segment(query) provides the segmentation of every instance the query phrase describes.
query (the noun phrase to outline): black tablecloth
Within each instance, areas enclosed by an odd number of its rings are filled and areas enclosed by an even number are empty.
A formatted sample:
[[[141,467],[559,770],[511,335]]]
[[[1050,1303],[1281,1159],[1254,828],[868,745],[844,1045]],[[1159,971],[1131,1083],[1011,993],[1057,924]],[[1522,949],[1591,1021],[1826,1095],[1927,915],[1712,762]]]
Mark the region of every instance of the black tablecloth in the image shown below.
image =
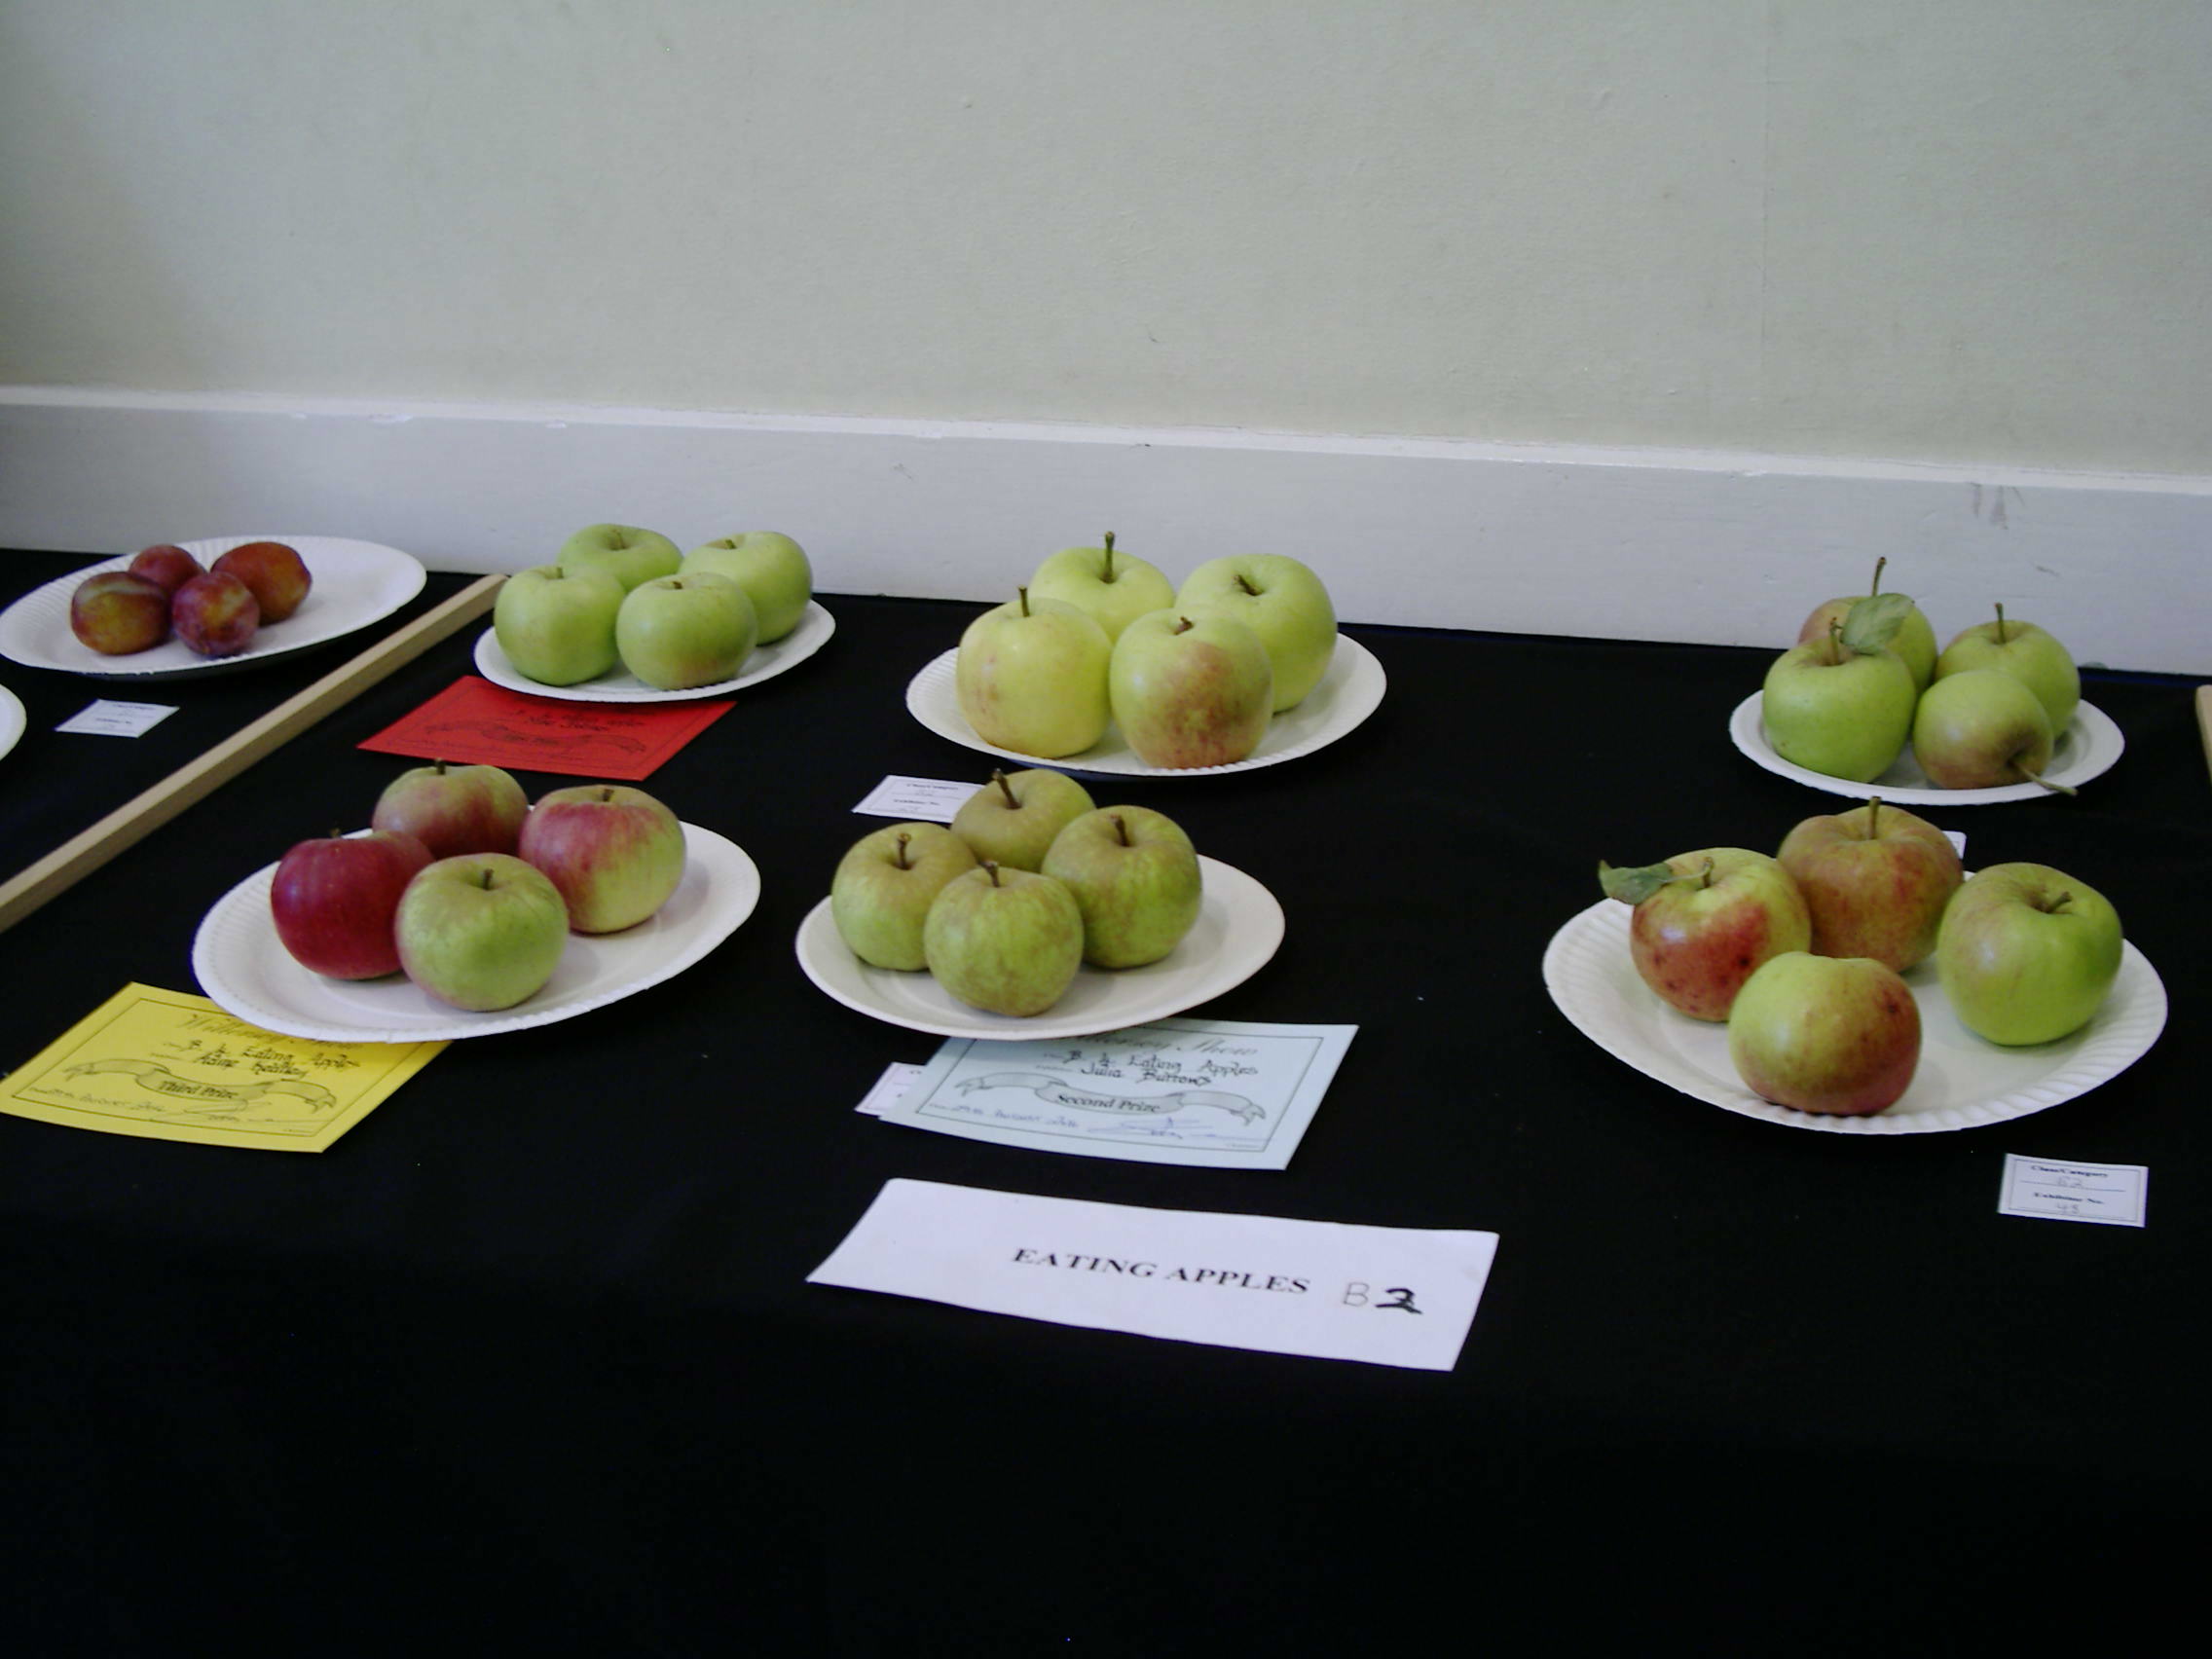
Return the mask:
[[[904,712],[904,684],[977,608],[828,595],[837,635],[804,667],[759,684],[645,787],[752,853],[766,886],[754,917],[699,967],[614,1006],[545,1028],[457,1044],[325,1155],[292,1157],[98,1135],[0,1116],[0,1317],[5,1319],[6,1622],[36,1651],[388,1651],[426,1635],[567,1652],[1405,1651],[1416,1629],[1456,1649],[1590,1641],[1776,1652],[2022,1632],[2121,1641],[2171,1591],[2209,1490],[2199,1348],[2204,1216],[2207,783],[2184,682],[2092,673],[2084,692],[2125,731],[2125,756],[2077,798],[1928,812],[1969,837],[1969,863],[2047,862],[2100,887],[2165,981],[2175,1015],[2150,1054],[2089,1094],[2005,1125],[1892,1138],[1802,1132],[1715,1109],[1650,1081],[1576,1033],[1547,998],[1538,965],[1553,931],[1598,897],[1593,869],[1718,843],[1771,848],[1799,818],[1846,804],[1754,768],[1724,730],[1768,652],[1350,627],[1390,676],[1382,708],[1346,739],[1296,762],[1223,777],[1103,784],[1101,797],[1158,807],[1282,901],[1288,937],[1261,974],[1198,1012],[1227,1019],[1357,1023],[1347,1061],[1287,1173],[1219,1171],[1050,1156],[887,1126],[852,1110],[888,1062],[925,1060],[939,1042],[839,1008],[800,975],[792,942],[844,846],[876,824],[851,809],[888,772],[981,780],[989,759],[930,734]],[[1116,1202],[1499,1234],[1497,1264],[1456,1370],[1426,1374],[1066,1329],[804,1282],[888,1179],[903,1176]],[[189,991],[194,926],[221,893],[300,837],[358,822],[401,761],[354,746],[467,669],[470,627],[6,934],[0,1065],[17,1066],[129,979]],[[2148,1228],[2009,1219],[1996,1211],[2006,1153],[2152,1166]],[[35,717],[0,783],[89,823],[119,739],[56,763],[48,716],[95,694],[0,665]],[[12,592],[51,569],[0,566]]]

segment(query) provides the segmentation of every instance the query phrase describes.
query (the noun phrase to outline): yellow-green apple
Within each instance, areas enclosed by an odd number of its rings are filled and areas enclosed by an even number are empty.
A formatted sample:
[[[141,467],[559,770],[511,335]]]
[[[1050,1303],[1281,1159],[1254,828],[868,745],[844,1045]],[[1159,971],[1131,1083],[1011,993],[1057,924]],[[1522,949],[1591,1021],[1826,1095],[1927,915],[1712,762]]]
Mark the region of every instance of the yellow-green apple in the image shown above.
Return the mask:
[[[197,558],[181,546],[166,543],[148,546],[133,557],[129,568],[130,573],[147,577],[157,582],[169,595],[193,576],[203,573],[204,568]]]
[[[80,643],[104,655],[133,654],[161,644],[169,635],[171,604],[168,593],[154,578],[122,571],[96,572],[81,580],[72,591],[69,612],[70,629]]]
[[[1129,624],[1113,646],[1109,679],[1111,711],[1132,752],[1148,766],[1178,769],[1234,763],[1250,756],[1268,731],[1274,700],[1272,659],[1257,632],[1222,610],[1183,612],[1170,608],[1148,613]]]
[[[2008,620],[2000,603],[1994,620],[1964,629],[1945,647],[1936,661],[1936,674],[1938,679],[1964,671],[1992,668],[2011,675],[2032,690],[2045,708],[2054,736],[2065,733],[2080,698],[2079,669],[2067,649],[2047,631],[2033,623]]]
[[[622,599],[615,620],[616,646],[623,665],[644,683],[661,690],[681,690],[723,682],[736,678],[755,645],[757,620],[745,589],[730,578],[704,571],[651,578],[633,587]]]
[[[797,625],[812,596],[812,566],[799,542],[777,532],[756,531],[735,534],[703,544],[684,555],[681,571],[708,571],[730,577],[744,587],[754,606],[757,625],[756,644],[765,645],[782,639]]]
[[[198,654],[218,660],[239,654],[252,644],[259,629],[260,611],[251,588],[235,573],[213,570],[185,581],[169,599],[170,624],[175,637]]]
[[[999,748],[1047,759],[1074,755],[1096,745],[1110,721],[1107,669],[1113,645],[1094,616],[1060,600],[1032,600],[1024,587],[1015,600],[984,611],[965,628],[955,658],[955,685],[958,707],[979,738]]]
[[[1116,552],[1114,532],[1107,532],[1100,547],[1069,547],[1047,557],[1039,566],[1028,586],[1032,599],[1050,598],[1075,605],[1098,620],[1110,640],[1117,639],[1127,623],[1146,612],[1174,604],[1175,588],[1153,564]]]
[[[339,833],[300,842],[287,851],[276,866],[271,888],[271,914],[279,940],[296,961],[316,974],[347,980],[374,978],[398,972],[400,964],[394,930],[397,903],[413,877],[432,862],[430,851],[415,835],[373,830],[355,836]]]
[[[484,853],[438,860],[419,870],[402,895],[394,917],[394,933],[402,969],[413,982],[435,998],[466,1011],[490,1012],[516,1006],[542,988],[556,971],[566,946],[570,919],[559,891],[544,873],[511,854]]]
[[[922,934],[929,910],[940,890],[952,879],[978,866],[969,844],[942,825],[923,822],[894,824],[866,835],[845,852],[834,872],[830,894],[831,917],[841,939],[857,957],[874,967],[913,972],[926,967]]]
[[[1174,601],[1176,608],[1195,617],[1200,610],[1232,616],[1253,628],[1267,648],[1273,673],[1272,712],[1283,712],[1299,704],[1324,677],[1332,658],[1337,637],[1335,612],[1326,586],[1311,569],[1292,557],[1271,554],[1222,556],[1201,564],[1187,576]]]
[[[1807,817],[1788,831],[1776,855],[1805,900],[1812,926],[1812,952],[1827,957],[1870,957],[1900,973],[1926,958],[1934,949],[1944,908],[1965,878],[1961,862],[1950,840],[1931,823],[1876,797],[1846,813]]]
[[[260,624],[267,625],[282,621],[295,612],[311,592],[313,576],[296,548],[275,540],[258,540],[230,549],[215,559],[210,569],[239,576],[252,590],[258,607]]]
[[[1905,612],[1891,645],[1912,672],[1916,689],[1924,689],[1933,680],[1937,651],[1932,625],[1914,604]],[[1879,596],[1882,573],[1887,562],[1886,556],[1878,558],[1867,595],[1833,598],[1815,608],[1800,628],[1796,643],[1803,644],[1825,638],[1830,622],[1843,623],[1853,607],[1864,598]]]
[[[1942,789],[1981,789],[2034,781],[2059,793],[2074,793],[2070,787],[2046,782],[2040,775],[2051,756],[2053,735],[2046,710],[2031,690],[2014,677],[1995,669],[1972,669],[1940,676],[1918,700],[1912,722],[1913,754],[1932,784]]]
[[[1911,733],[1916,692],[1911,671],[1897,653],[1833,623],[1823,638],[1791,647],[1773,662],[1764,680],[1761,701],[1762,725],[1771,747],[1784,759],[1824,775],[1866,783],[1894,765]],[[1867,608],[1903,596],[1884,596],[1853,608],[1854,620]]]
[[[990,782],[977,791],[956,812],[950,828],[979,859],[993,861],[1003,866],[1038,871],[1055,836],[1068,823],[1092,809],[1094,802],[1087,790],[1073,778],[1047,768],[1035,768],[1009,774],[994,768]]]
[[[594,936],[633,927],[658,911],[679,886],[686,864],[682,825],[672,810],[645,791],[625,785],[594,784],[554,789],[540,797],[524,820],[517,855],[548,876],[563,896],[571,931]]]
[[[1728,1049],[1733,1065],[1748,1088],[1769,1101],[1814,1114],[1867,1115],[1882,1111],[1903,1095],[1917,1068],[1922,1037],[1919,1010],[1910,989],[1895,970],[1877,960],[1787,952],[1764,963],[1742,986],[1727,1020]]]
[[[1990,866],[1970,877],[1945,911],[1936,951],[1938,978],[1956,1015],[1968,1029],[1995,1044],[2017,1047],[2064,1038],[2088,1022],[2105,1001],[2117,977],[2122,959],[2122,929],[2113,904],[2093,888],[2051,867],[2029,862]]]
[[[1075,897],[1084,924],[1084,959],[1096,967],[1114,969],[1141,966],[1164,958],[1196,924],[1201,905],[1202,880],[1199,863],[1188,833],[1164,815],[1137,806],[1093,809],[1073,821],[1055,837],[1041,872],[1063,883]]]
[[[950,880],[938,893],[924,922],[924,953],[929,972],[953,997],[989,1013],[1027,1017],[1045,1012],[1060,1000],[1081,967],[1084,945],[1083,919],[1075,898],[1062,883],[1039,873],[1008,869],[986,863]]]
[[[1640,977],[1665,1002],[1692,1017],[1724,1021],[1742,984],[1770,958],[1788,951],[1808,951],[1812,940],[1809,913],[1792,878],[1774,858],[1746,848],[1714,847],[1682,854],[1655,866],[1620,869],[1601,863],[1599,879],[1605,894],[1634,906],[1630,927],[1631,959]]]
[[[555,556],[555,562],[571,571],[583,569],[601,570],[618,579],[626,591],[647,580],[675,573],[681,568],[682,555],[670,538],[645,528],[605,522],[585,527],[569,536]]]
[[[557,564],[517,571],[501,585],[495,605],[494,629],[499,646],[518,673],[531,680],[553,685],[571,685],[597,678],[617,665],[615,622],[626,593],[619,582],[605,571],[567,571]]]
[[[400,773],[382,793],[372,815],[373,829],[409,833],[421,839],[436,860],[476,853],[514,853],[529,807],[528,797],[519,782],[503,769],[491,765],[451,766],[443,759]]]

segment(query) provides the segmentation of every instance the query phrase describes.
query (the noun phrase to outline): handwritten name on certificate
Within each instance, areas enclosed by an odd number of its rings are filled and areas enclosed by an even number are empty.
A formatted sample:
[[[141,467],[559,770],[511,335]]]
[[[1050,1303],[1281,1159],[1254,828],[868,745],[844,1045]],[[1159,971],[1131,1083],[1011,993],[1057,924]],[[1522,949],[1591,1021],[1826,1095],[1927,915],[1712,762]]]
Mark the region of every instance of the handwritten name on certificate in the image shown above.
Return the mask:
[[[958,1038],[947,1041],[902,1098],[881,1108],[880,1121],[1040,1150],[1154,1162],[1270,1169],[1285,1169],[1347,1050],[1356,1025],[1297,1026],[1173,1018],[1092,1036],[1054,1042],[1007,1042]]]
[[[1469,1330],[1498,1244],[1495,1233],[1389,1228],[1067,1200],[897,1178],[887,1183],[852,1232],[808,1279],[1053,1323],[1238,1348],[1437,1371],[1453,1370]]]

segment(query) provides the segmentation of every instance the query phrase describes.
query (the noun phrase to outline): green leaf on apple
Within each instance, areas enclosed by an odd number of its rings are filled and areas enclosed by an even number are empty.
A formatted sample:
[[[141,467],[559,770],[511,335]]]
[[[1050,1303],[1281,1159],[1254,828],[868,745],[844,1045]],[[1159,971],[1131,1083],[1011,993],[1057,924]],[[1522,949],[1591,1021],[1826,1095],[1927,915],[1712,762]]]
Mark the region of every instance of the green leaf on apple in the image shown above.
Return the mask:
[[[1914,602],[1909,596],[1897,593],[1871,595],[1855,603],[1847,613],[1842,632],[1842,645],[1857,654],[1870,654],[1889,647],[1914,608]]]
[[[1675,881],[1707,878],[1711,872],[1710,864],[1703,869],[1686,874],[1676,871],[1669,863],[1626,868],[1616,867],[1601,860],[1599,871],[1602,888],[1607,896],[1632,905],[1639,904],[1665,886]]]

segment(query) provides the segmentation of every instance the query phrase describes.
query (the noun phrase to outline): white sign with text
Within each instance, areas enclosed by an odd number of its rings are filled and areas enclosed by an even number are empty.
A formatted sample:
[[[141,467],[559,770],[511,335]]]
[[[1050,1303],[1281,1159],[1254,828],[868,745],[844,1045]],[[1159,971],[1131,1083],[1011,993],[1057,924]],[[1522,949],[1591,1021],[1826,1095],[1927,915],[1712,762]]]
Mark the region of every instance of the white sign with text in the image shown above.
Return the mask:
[[[1046,1151],[1156,1162],[1280,1170],[1286,1167],[1356,1032],[1357,1026],[1271,1024],[1170,1018],[1092,1036],[1054,1041],[1012,1042],[950,1038],[901,1098],[881,1104],[877,1115],[885,1122]]]
[[[1497,1235],[1490,1232],[1401,1229],[1070,1200],[903,1179],[890,1180],[854,1229],[808,1280],[1050,1322],[1213,1346],[1436,1371],[1455,1368],[1496,1253]]]

